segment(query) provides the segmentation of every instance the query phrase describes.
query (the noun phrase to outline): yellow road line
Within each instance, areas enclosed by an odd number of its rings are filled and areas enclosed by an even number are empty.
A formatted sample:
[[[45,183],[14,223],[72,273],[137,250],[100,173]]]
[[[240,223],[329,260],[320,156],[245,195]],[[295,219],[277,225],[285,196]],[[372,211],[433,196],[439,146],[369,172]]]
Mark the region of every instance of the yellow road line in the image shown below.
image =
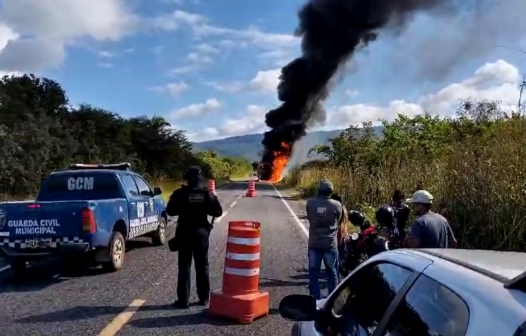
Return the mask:
[[[97,336],[115,336],[126,324],[131,318],[140,308],[146,301],[141,299],[135,299],[129,306],[125,308],[125,310],[115,317],[112,322],[105,327]]]

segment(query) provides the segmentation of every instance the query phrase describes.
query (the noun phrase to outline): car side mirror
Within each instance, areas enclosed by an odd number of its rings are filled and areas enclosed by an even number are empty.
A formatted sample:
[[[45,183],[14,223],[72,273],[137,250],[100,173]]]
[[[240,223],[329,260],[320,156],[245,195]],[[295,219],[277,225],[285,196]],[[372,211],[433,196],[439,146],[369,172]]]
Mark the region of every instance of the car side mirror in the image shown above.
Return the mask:
[[[163,194],[162,193],[162,189],[159,187],[154,187],[154,194],[155,196]]]
[[[288,320],[300,322],[305,321],[314,321],[318,315],[317,310],[317,302],[315,298],[311,296],[307,295],[301,295],[296,294],[287,296],[281,300],[279,307],[280,314],[283,318]]]

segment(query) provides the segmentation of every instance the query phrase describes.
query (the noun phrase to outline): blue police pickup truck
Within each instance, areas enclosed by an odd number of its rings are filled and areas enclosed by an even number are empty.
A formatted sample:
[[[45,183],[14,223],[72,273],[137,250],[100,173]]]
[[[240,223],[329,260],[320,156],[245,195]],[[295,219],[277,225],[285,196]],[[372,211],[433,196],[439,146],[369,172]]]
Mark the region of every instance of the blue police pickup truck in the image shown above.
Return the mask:
[[[139,236],[150,236],[155,245],[164,245],[166,238],[167,218],[166,205],[161,196],[161,188],[153,188],[139,175],[133,172],[129,163],[116,164],[97,165],[77,164],[71,165],[68,170],[54,172],[44,179],[35,201],[0,203],[0,254],[11,266],[16,273],[25,270],[27,262],[53,255],[58,255],[66,260],[75,261],[81,255],[90,255],[108,271],[116,271],[122,268],[125,255],[126,241]]]

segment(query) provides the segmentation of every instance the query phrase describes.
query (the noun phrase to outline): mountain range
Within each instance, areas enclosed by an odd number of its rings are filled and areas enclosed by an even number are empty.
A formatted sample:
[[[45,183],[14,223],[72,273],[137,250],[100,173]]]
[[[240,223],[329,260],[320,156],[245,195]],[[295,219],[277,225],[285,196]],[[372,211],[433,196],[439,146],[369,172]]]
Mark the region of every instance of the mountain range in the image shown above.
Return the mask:
[[[263,134],[250,134],[241,136],[231,137],[223,139],[192,143],[193,148],[195,152],[207,150],[215,151],[222,156],[235,156],[245,158],[251,162],[260,161],[263,148],[261,142],[263,138]],[[342,130],[334,130],[330,131],[318,131],[310,132],[297,143],[295,145],[293,155],[291,161],[292,164],[301,164],[312,159],[321,159],[321,156],[312,154],[308,156],[309,149],[317,145],[328,144],[330,139],[338,136]],[[375,133],[381,134],[381,127],[375,127]]]

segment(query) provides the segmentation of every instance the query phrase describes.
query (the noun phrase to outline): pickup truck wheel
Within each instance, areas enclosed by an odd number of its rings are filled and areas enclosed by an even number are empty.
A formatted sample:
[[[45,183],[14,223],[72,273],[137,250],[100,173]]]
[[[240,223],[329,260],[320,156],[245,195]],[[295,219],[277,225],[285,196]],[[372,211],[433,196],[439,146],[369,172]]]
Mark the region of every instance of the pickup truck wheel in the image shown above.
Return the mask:
[[[125,240],[120,232],[114,231],[110,239],[109,253],[110,253],[109,257],[110,261],[102,264],[104,270],[112,272],[120,270],[123,267],[125,255]]]
[[[164,245],[166,242],[166,231],[167,225],[166,220],[165,218],[161,218],[159,225],[157,229],[152,238],[152,240],[153,244],[157,246]]]
[[[16,260],[11,260],[10,259],[9,264],[11,268],[15,274],[23,273],[26,269],[27,268],[27,264],[25,260],[18,260],[14,259]]]

